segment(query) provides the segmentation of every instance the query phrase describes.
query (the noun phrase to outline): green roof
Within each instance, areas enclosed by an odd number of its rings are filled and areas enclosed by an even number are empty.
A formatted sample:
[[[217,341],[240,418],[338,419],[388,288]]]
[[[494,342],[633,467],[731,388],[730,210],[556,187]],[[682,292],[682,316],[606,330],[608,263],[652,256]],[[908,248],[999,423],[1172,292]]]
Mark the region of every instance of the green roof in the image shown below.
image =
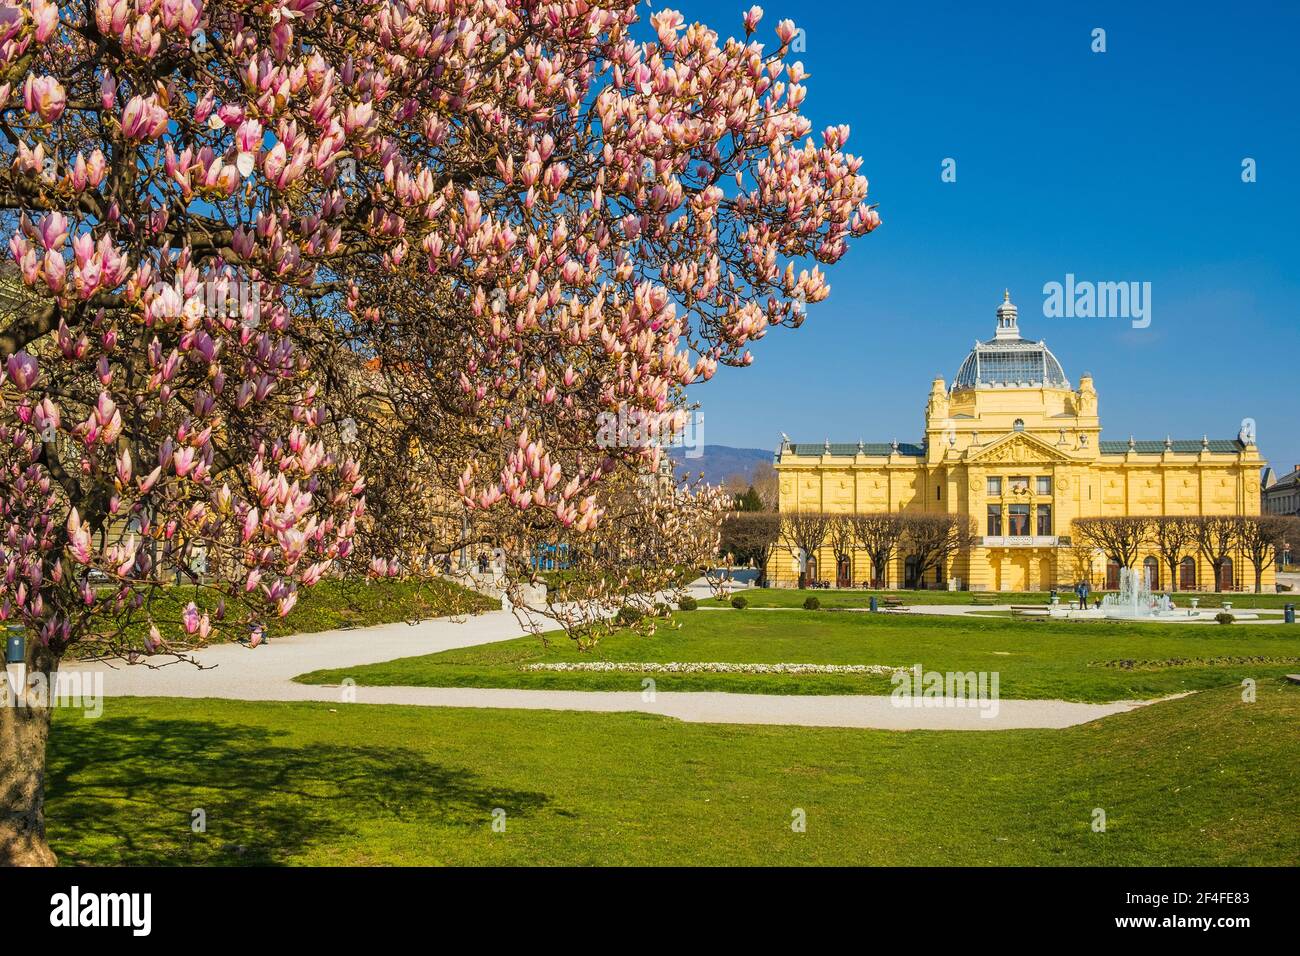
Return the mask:
[[[1209,440],[1205,443],[1209,452],[1216,454],[1237,454],[1243,447],[1235,438],[1226,440]],[[1140,454],[1162,454],[1166,449],[1166,440],[1135,440],[1131,450]],[[1203,440],[1174,440],[1170,443],[1169,450],[1182,454],[1199,454],[1203,448]],[[1114,455],[1125,454],[1130,451],[1130,443],[1126,440],[1119,441],[1100,441],[1099,446],[1101,453]]]
[[[893,452],[892,442],[872,442],[865,443],[830,443],[828,452],[826,443],[797,443],[790,446],[790,454],[798,456],[820,456],[828,454],[833,457],[853,457],[858,454],[861,447],[861,454],[869,456],[888,456]],[[923,445],[899,442],[897,451],[900,455],[914,457],[924,457],[926,453]]]
[[[853,457],[860,453],[867,456],[888,456],[893,452],[892,442],[877,442],[853,443],[833,442],[828,444],[824,443],[792,443],[788,452],[795,456],[819,457],[828,455],[832,457]],[[1209,439],[1205,446],[1211,454],[1237,454],[1244,447],[1235,439]],[[1162,454],[1166,449],[1166,441],[1162,440],[1134,440],[1131,451],[1141,454]],[[1173,440],[1168,447],[1172,452],[1182,454],[1199,454],[1203,449],[1202,439]],[[1130,452],[1130,444],[1128,440],[1100,441],[1099,446],[1102,455],[1122,455]],[[926,451],[924,444],[899,442],[897,448],[898,455],[909,457],[925,457]]]

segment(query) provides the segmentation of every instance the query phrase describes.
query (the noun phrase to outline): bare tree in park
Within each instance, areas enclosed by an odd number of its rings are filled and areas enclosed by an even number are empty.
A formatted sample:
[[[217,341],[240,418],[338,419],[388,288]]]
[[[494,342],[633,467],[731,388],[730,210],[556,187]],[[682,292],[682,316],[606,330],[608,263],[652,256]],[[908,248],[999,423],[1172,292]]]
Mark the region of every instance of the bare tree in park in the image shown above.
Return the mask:
[[[780,534],[780,517],[776,513],[752,511],[728,513],[722,521],[721,532],[721,548],[724,553],[734,554],[738,560],[753,560],[760,573],[760,582],[766,582],[767,568],[771,554]]]
[[[619,625],[612,612],[629,605],[645,615],[636,625],[649,634],[655,629],[655,607],[679,599],[688,583],[712,567],[719,549],[721,524],[731,501],[720,487],[671,479],[648,480],[645,473],[613,477],[603,483],[597,495],[603,519],[587,533],[566,539],[566,568],[548,585],[544,607],[525,603],[524,581],[536,581],[542,576],[527,566],[530,548],[506,554],[510,564],[507,591],[518,617],[539,635],[557,626],[582,649],[590,648]],[[516,528],[516,534],[526,537],[527,531]]]
[[[1218,592],[1223,590],[1223,570],[1230,560],[1233,552],[1242,541],[1243,519],[1236,515],[1212,515],[1195,518],[1196,543],[1198,552],[1212,566],[1214,579],[1214,590]]]
[[[739,498],[744,495],[750,486],[750,482],[747,476],[741,472],[735,472],[724,478],[722,482],[722,486],[725,491],[737,498]]]
[[[1197,548],[1197,520],[1189,516],[1160,515],[1151,519],[1150,541],[1168,570],[1169,590],[1177,591],[1179,569],[1184,558],[1196,552]]]
[[[809,559],[815,560],[818,552],[826,542],[830,532],[832,517],[824,512],[816,511],[781,512],[781,529],[780,542],[791,555],[798,564]],[[806,564],[800,569],[806,571]]]
[[[1246,516],[1241,519],[1239,542],[1242,550],[1252,565],[1254,573],[1254,589],[1256,594],[1261,591],[1263,571],[1274,564],[1285,543],[1300,540],[1300,519],[1294,516],[1265,514],[1257,516]]]
[[[1097,549],[1093,545],[1076,534],[1071,539],[1071,543],[1068,550],[1072,579],[1073,583],[1086,582],[1091,590],[1093,579],[1093,564]]]
[[[849,585],[852,586],[853,561],[856,539],[851,515],[845,514],[836,514],[831,517],[828,533],[829,541],[835,562],[835,584],[839,584],[839,566],[841,562],[847,561],[849,566]]]
[[[941,580],[949,560],[956,554],[970,547],[976,535],[976,522],[972,516],[963,514],[944,513],[940,514],[916,514],[903,516],[903,536],[905,553],[914,560],[918,582],[925,582],[929,570],[936,570]]]
[[[777,511],[779,507],[779,477],[774,466],[770,462],[764,461],[756,465],[751,473],[750,484],[756,491],[765,511]]]
[[[1141,549],[1148,541],[1151,530],[1151,519],[1143,516],[1082,517],[1073,521],[1073,534],[1082,541],[1105,554],[1107,558],[1117,563],[1120,567],[1132,569]]]
[[[867,553],[872,569],[871,586],[877,588],[886,587],[889,566],[899,549],[904,534],[904,520],[902,515],[896,513],[880,512],[874,513],[856,514],[849,516],[858,546]]]

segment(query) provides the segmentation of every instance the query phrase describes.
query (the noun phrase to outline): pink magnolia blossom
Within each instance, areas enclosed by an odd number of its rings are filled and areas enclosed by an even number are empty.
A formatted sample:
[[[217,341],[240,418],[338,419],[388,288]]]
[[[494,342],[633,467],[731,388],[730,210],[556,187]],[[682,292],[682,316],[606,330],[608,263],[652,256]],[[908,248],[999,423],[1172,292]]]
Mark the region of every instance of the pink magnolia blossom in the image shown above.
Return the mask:
[[[37,42],[44,45],[54,34],[59,22],[59,15],[57,3],[52,0],[32,0],[31,5],[32,18],[35,28],[34,35]]]
[[[6,371],[9,382],[17,389],[22,392],[26,392],[35,386],[40,377],[40,371],[37,359],[24,351],[20,351],[10,356],[6,363]]]
[[[129,141],[143,142],[155,139],[163,132],[169,121],[168,113],[153,96],[147,97],[136,95],[129,100],[121,118],[121,126],[123,133]]]
[[[29,112],[38,113],[42,120],[48,123],[56,121],[63,113],[66,106],[66,97],[63,87],[56,78],[49,76],[36,77],[29,74],[24,87],[24,105]]]

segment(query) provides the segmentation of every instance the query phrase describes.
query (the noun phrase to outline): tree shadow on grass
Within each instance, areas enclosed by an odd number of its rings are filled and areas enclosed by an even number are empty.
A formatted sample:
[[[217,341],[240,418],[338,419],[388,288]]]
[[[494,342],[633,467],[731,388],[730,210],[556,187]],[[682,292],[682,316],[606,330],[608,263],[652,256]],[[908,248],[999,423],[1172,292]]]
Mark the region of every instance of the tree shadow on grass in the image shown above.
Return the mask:
[[[376,825],[413,826],[411,840],[418,839],[419,828],[490,828],[494,809],[505,809],[508,818],[535,812],[549,803],[546,794],[495,787],[465,769],[443,766],[407,748],[286,742],[289,732],[200,720],[109,718],[65,723],[51,738],[47,777],[47,825],[53,845],[66,865],[280,865],[311,848],[338,848],[338,864],[387,862],[368,853],[360,829]],[[207,832],[193,832],[194,810],[204,811]]]

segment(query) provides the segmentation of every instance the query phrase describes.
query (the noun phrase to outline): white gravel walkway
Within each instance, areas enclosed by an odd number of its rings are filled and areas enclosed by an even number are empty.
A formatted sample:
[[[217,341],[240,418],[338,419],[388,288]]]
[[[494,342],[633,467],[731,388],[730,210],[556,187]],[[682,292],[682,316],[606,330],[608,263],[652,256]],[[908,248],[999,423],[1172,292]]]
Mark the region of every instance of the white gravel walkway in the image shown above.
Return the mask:
[[[350,667],[521,637],[525,630],[509,612],[495,611],[464,619],[433,619],[413,625],[401,623],[276,639],[255,650],[227,643],[195,653],[204,670],[187,663],[170,663],[163,667],[119,666],[113,670],[99,663],[66,664],[65,672],[103,671],[105,696],[145,696],[273,701],[321,701],[349,707],[352,703],[615,712],[635,711],[672,717],[688,722],[785,725],[906,730],[994,730],[1068,727],[1134,709],[1149,702],[1079,703],[1051,700],[1002,700],[980,707],[900,707],[888,696],[846,695],[780,695],[724,693],[660,692],[646,700],[640,692],[567,691],[477,688],[365,687],[346,688],[293,683],[293,676],[320,669]]]

